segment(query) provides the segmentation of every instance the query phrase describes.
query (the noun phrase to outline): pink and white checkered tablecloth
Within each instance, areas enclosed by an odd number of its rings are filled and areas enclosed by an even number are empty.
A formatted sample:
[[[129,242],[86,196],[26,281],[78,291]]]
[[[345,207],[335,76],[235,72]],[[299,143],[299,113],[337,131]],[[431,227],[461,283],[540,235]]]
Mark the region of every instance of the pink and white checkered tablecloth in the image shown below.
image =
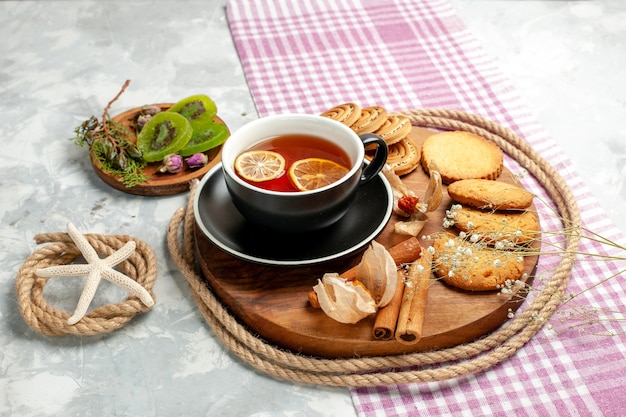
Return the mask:
[[[599,206],[563,152],[538,124],[515,90],[445,0],[230,0],[227,6],[228,20],[259,116],[288,112],[319,113],[343,102],[355,102],[363,106],[380,105],[391,111],[431,108],[459,109],[486,117],[507,127],[526,140],[562,175],[576,196],[586,227],[611,240],[624,243],[624,238]],[[626,385],[626,324],[609,319],[622,316],[607,312],[624,311],[622,300],[626,299],[625,279],[622,274],[582,294],[564,306],[536,336],[510,359],[482,373],[442,382],[351,389],[352,397],[359,416],[502,415],[625,415],[626,401],[622,387]],[[576,293],[626,268],[624,262],[582,256],[575,266],[567,293]],[[531,176],[522,177],[523,184],[538,195],[537,204],[544,230],[560,230],[560,222],[550,209],[545,192]],[[547,278],[559,259],[554,256],[542,256],[535,283]],[[595,254],[619,253],[609,247],[585,238],[580,251]],[[505,164],[515,173],[523,172],[516,162],[507,157]]]

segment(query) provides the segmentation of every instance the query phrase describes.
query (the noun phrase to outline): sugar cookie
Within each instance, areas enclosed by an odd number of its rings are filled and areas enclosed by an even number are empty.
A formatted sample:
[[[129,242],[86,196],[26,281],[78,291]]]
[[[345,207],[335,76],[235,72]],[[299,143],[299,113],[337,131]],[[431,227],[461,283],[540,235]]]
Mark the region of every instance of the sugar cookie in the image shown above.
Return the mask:
[[[433,163],[437,168],[445,184],[464,179],[478,178],[483,179],[496,179],[502,171],[503,165],[503,152],[497,145],[480,136],[468,132],[458,131],[438,133],[427,138],[424,143],[421,150],[421,162],[425,172],[429,172]]]
[[[448,193],[452,199],[464,205],[468,205],[478,208],[484,208],[501,210],[516,209],[525,209],[531,206],[533,199],[533,194],[518,186],[498,181],[478,179],[468,179],[457,181],[449,185],[447,189]]]
[[[480,235],[482,240],[491,243],[505,240],[516,244],[524,244],[538,238],[540,230],[539,220],[534,212],[526,210],[522,211],[495,211],[483,210],[463,205],[460,209],[452,211],[455,226],[460,230],[470,234],[476,234]]]
[[[524,269],[524,260],[515,253],[497,250],[469,243],[450,233],[442,233],[433,243],[434,252],[433,259],[434,274],[450,285],[469,291],[487,291],[500,289],[508,280],[514,281],[522,276]]]

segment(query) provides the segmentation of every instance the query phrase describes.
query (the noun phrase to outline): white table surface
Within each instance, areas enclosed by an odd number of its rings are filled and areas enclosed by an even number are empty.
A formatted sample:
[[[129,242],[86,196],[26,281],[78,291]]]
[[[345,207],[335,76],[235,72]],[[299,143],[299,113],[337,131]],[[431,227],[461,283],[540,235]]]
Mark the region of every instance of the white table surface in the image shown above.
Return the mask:
[[[348,389],[308,386],[275,380],[250,369],[218,342],[197,310],[183,278],[169,258],[165,241],[166,226],[175,210],[186,204],[186,194],[159,198],[137,197],[108,188],[93,172],[83,149],[72,144],[73,128],[92,115],[98,116],[126,79],[132,80],[127,92],[113,105],[112,114],[151,102],[170,102],[197,93],[209,94],[219,105],[219,114],[233,131],[257,117],[225,18],[225,0],[201,1],[0,1],[0,137],[2,143],[0,197],[0,416],[87,416],[355,416]],[[452,1],[460,16],[510,78],[542,124],[567,153],[613,221],[626,232],[626,82],[626,3],[615,1]],[[148,242],[157,253],[159,273],[155,287],[157,306],[110,335],[85,337],[47,337],[30,329],[19,314],[14,286],[15,276],[25,260],[37,247],[32,238],[37,233],[64,231],[70,221],[83,233],[128,234]],[[60,283],[47,289],[52,305],[72,312],[82,287]],[[125,296],[118,288],[103,285],[95,303],[115,302]]]

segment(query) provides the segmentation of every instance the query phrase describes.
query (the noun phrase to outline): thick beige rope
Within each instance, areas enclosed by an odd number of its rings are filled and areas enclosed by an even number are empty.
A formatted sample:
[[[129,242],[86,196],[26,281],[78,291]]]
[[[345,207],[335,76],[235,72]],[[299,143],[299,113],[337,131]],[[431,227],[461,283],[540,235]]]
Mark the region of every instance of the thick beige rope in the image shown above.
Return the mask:
[[[291,353],[261,340],[238,322],[222,305],[195,269],[193,249],[193,231],[194,221],[192,203],[197,184],[192,185],[187,210],[179,209],[171,219],[167,237],[170,254],[187,280],[194,299],[207,323],[223,343],[246,363],[258,370],[278,378],[304,383],[337,386],[367,386],[445,380],[483,371],[511,357],[538,332],[558,307],[569,279],[580,237],[574,233],[567,233],[562,257],[551,278],[532,301],[501,328],[474,342],[441,350],[400,355],[345,359],[322,359]],[[580,215],[573,195],[557,171],[525,142],[510,131],[484,118],[459,111],[439,110],[414,110],[401,113],[410,118],[413,125],[445,130],[463,130],[476,133],[493,141],[537,178],[553,200],[567,227],[580,225]],[[183,226],[181,246],[179,237],[181,222]]]
[[[74,325],[67,324],[70,313],[57,309],[48,304],[44,298],[43,291],[48,279],[35,275],[38,269],[52,266],[69,264],[82,254],[67,233],[47,233],[34,236],[37,244],[51,243],[34,252],[21,267],[16,278],[16,288],[19,310],[26,323],[33,329],[45,335],[57,336],[70,334],[77,335],[92,335],[111,332],[125,325],[138,313],[150,310],[135,296],[130,296],[123,302],[101,306],[92,310]],[[132,239],[136,242],[136,250],[129,258],[118,265],[120,271],[136,281],[146,289],[154,299],[152,290],[157,274],[157,261],[153,250],[143,241],[123,235],[108,235],[86,234],[86,238],[100,256],[109,256]]]

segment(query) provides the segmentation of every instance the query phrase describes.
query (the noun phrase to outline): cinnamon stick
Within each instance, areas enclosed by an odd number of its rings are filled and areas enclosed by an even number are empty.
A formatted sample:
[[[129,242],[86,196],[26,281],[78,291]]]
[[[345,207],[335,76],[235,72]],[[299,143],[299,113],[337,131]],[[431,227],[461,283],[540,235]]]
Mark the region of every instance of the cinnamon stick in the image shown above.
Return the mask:
[[[400,310],[404,291],[404,282],[405,270],[401,268],[397,271],[398,277],[398,283],[393,297],[387,305],[379,309],[376,315],[373,331],[373,337],[377,340],[393,340]]]
[[[399,265],[412,262],[420,256],[421,252],[421,245],[416,237],[411,237],[388,249],[388,251],[397,266]],[[357,267],[356,266],[346,271],[339,275],[348,281],[356,280],[356,271]]]
[[[426,303],[430,281],[432,262],[432,255],[427,251],[423,251],[422,256],[410,265],[407,277],[395,335],[397,341],[404,344],[415,344],[421,339],[422,335]]]
[[[417,238],[415,237],[411,237],[388,249],[389,253],[393,259],[396,265],[400,265],[414,261],[420,256],[422,249]],[[356,271],[357,267],[356,266],[340,274],[340,277],[346,279],[346,281],[354,281],[356,278]],[[317,296],[313,290],[308,295],[309,302],[315,308]]]

